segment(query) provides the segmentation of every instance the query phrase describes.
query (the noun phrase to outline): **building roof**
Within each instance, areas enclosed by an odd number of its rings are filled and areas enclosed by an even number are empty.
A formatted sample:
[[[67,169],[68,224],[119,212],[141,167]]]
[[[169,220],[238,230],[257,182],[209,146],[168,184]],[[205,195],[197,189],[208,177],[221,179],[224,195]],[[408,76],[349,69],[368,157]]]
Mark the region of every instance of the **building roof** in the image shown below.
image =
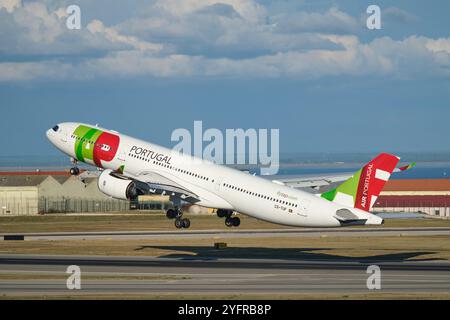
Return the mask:
[[[0,187],[23,187],[38,186],[50,176],[47,175],[20,175],[16,176],[12,175],[0,175]],[[63,176],[52,176],[56,181],[62,184],[70,177],[66,176]]]
[[[450,191],[450,179],[406,179],[404,180],[391,180],[387,182],[383,192],[394,191]]]
[[[97,178],[93,177],[88,177],[83,180],[78,177],[71,176],[65,172],[29,172],[28,174],[20,173],[15,175],[8,172],[7,174],[0,173],[0,190],[4,191],[6,190],[32,188],[37,189],[38,195],[40,197],[46,197],[50,199],[71,198],[75,199],[106,200],[110,198],[101,192],[96,185]]]
[[[45,176],[0,176],[0,187],[24,187],[37,186],[43,182],[47,177]]]
[[[0,187],[23,187],[38,186],[45,180],[50,176],[54,179],[61,184],[68,180],[71,176],[69,172],[63,171],[33,171],[29,172],[15,171],[8,171],[4,172],[0,172]]]
[[[68,171],[43,171],[37,170],[35,171],[8,171],[0,172],[0,176],[66,176],[70,176],[70,172]]]

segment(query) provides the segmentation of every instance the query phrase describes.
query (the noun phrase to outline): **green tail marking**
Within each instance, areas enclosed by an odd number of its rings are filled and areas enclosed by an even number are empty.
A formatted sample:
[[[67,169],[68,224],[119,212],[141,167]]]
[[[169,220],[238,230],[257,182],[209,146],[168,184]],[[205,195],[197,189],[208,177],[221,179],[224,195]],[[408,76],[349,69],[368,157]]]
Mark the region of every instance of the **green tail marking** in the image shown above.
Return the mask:
[[[335,197],[338,192],[346,194],[352,197],[353,199],[353,204],[354,204],[358,189],[360,178],[362,172],[362,168],[360,170],[353,175],[353,176],[343,183],[336,188],[327,192],[322,194],[321,197],[330,201],[334,201]]]

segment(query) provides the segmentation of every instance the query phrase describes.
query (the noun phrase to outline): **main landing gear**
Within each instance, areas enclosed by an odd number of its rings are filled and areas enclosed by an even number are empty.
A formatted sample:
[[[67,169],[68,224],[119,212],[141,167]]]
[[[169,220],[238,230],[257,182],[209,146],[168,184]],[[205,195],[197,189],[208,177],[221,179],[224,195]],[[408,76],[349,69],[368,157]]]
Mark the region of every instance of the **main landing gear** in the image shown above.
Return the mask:
[[[225,225],[228,227],[239,227],[241,223],[241,221],[239,217],[232,217],[233,213],[233,211],[231,210],[226,210],[221,209],[217,210],[217,216],[220,218],[225,218]]]
[[[70,170],[71,171],[69,171],[72,176],[78,176],[80,174],[80,170],[77,166],[78,162],[76,159],[72,158],[71,157],[71,162],[73,166]]]
[[[184,219],[182,218],[183,214],[181,210],[177,208],[173,209],[171,209],[167,210],[166,215],[169,220],[175,219],[175,227],[178,229],[186,229],[190,228],[191,223],[189,219],[185,218]]]

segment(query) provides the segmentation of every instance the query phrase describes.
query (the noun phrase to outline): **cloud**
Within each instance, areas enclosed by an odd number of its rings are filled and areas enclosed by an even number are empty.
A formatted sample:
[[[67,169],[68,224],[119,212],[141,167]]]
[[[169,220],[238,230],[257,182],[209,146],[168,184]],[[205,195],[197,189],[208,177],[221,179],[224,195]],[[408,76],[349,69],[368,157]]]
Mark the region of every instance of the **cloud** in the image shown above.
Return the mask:
[[[30,41],[36,43],[40,42],[45,44],[54,42],[55,40],[63,31],[61,24],[57,16],[49,12],[47,8],[43,3],[34,2],[30,2],[13,11],[13,16],[14,20],[19,27],[26,32],[26,35]]]
[[[163,49],[163,45],[151,43],[145,41],[141,41],[137,38],[132,36],[128,36],[122,35],[116,30],[112,28],[105,27],[101,21],[97,20],[94,20],[87,25],[87,30],[93,34],[99,34],[105,37],[109,41],[113,43],[120,43],[129,45],[134,48],[140,50],[144,50],[159,51]]]
[[[390,21],[405,23],[409,23],[418,21],[418,17],[408,12],[396,7],[388,7],[388,8],[382,10],[382,17]]]
[[[175,52],[179,54],[204,56],[212,58],[228,58],[235,59],[255,57],[271,53],[284,52],[295,50],[322,49],[339,49],[332,43],[319,37],[311,32],[284,32],[273,23],[267,23],[267,16],[263,15],[264,10],[260,10],[259,14],[250,15],[241,7],[235,7],[230,4],[219,3],[198,7],[199,2],[194,1],[195,6],[191,5],[183,9],[164,6],[163,11],[158,1],[145,17],[131,18],[115,27],[123,34],[131,34],[151,42],[163,42]],[[332,9],[328,14],[337,15],[342,13]],[[329,29],[334,29],[333,24]],[[314,27],[310,31],[318,28]]]
[[[15,4],[12,0],[3,0],[2,8],[15,8],[11,9],[0,10],[0,43],[1,41],[0,53],[8,56],[15,55],[26,55],[39,57],[43,55],[60,55],[75,56],[84,54],[96,56],[100,53],[122,50],[136,49],[157,51],[162,49],[162,45],[143,41],[133,36],[123,35],[112,27],[106,27],[100,20],[94,20],[89,23],[80,31],[67,29],[65,24],[67,15],[65,7],[56,7],[51,11],[44,2],[27,2]]]
[[[21,0],[0,0],[0,10],[3,9],[5,9],[8,13],[12,13],[15,9],[21,7],[22,5]]]
[[[440,52],[450,54],[450,42],[449,38],[441,38],[439,39],[427,39],[426,41],[426,45],[427,49],[435,53],[439,53]]]
[[[235,11],[244,19],[252,23],[257,23],[265,20],[267,14],[266,9],[255,1],[251,0],[223,0],[219,1],[215,0],[159,0],[151,7],[154,9],[160,9],[172,15],[180,17],[188,15],[212,6],[217,6],[218,4],[222,6],[227,5]]]
[[[218,3],[216,3],[202,8],[197,11],[197,13],[202,13],[220,16],[231,18],[231,19],[236,18],[241,18],[241,17],[238,12],[234,9],[234,7],[228,4]]]
[[[78,31],[65,28],[65,8],[50,0],[46,2],[24,2],[9,0],[0,0],[0,59],[0,81],[5,82],[57,79],[75,79],[154,77],[176,78],[199,77],[289,77],[303,79],[346,75],[409,78],[420,76],[449,76],[450,64],[450,38],[435,39],[424,37],[410,36],[402,40],[394,40],[389,37],[378,37],[369,42],[362,42],[357,35],[361,26],[360,20],[334,7],[321,13],[300,11],[280,14],[270,17],[270,12],[258,2],[251,0],[224,0],[219,2],[212,0],[174,0],[154,1],[138,14],[128,17],[117,24],[107,24],[100,19],[83,22],[84,28]],[[387,14],[401,16],[406,14],[394,8],[387,8]],[[22,56],[21,62],[13,61],[10,57]]]
[[[55,40],[63,31],[56,15],[51,14],[43,3],[33,2],[25,3],[23,6],[20,1],[14,1],[8,0],[2,3],[0,7],[5,9],[0,9],[0,40],[2,44],[0,51],[5,53],[12,54],[22,51],[27,52],[29,49],[32,54],[37,47],[44,47]]]
[[[151,51],[139,50],[130,50],[111,53],[104,57],[86,60],[74,65],[65,63],[55,64],[49,61],[41,63],[44,67],[40,68],[38,63],[0,66],[3,75],[13,71],[18,66],[22,67],[21,72],[11,80],[26,80],[34,77],[47,78],[66,78],[79,80],[89,78],[117,78],[150,77],[158,78],[215,77],[219,76],[247,78],[258,77],[287,77],[301,79],[311,79],[329,76],[387,76],[395,78],[411,78],[437,75],[448,76],[450,63],[447,49],[450,39],[440,39],[438,43],[423,37],[410,37],[402,41],[396,41],[388,37],[376,39],[366,44],[360,42],[356,36],[322,35],[325,39],[343,47],[343,50],[313,50],[304,52],[292,51],[265,55],[247,59],[212,58],[175,54],[154,55]],[[57,73],[47,70],[58,70],[62,71]],[[3,82],[9,78],[0,78]]]
[[[341,11],[334,7],[333,7],[324,13],[314,13],[316,12],[308,13],[303,11],[278,15],[271,19],[276,26],[276,30],[280,32],[296,32],[294,33],[303,32],[341,33],[355,33],[362,28],[362,24],[358,20],[344,12]]]

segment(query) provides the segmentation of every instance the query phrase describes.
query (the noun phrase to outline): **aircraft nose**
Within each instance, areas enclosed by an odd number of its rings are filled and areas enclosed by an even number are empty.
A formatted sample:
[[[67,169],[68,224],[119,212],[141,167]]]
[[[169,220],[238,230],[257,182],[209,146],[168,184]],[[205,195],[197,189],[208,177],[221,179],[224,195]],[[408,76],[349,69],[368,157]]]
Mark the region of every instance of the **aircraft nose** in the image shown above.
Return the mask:
[[[53,143],[53,139],[51,129],[50,129],[46,131],[46,135],[48,140],[52,143]]]
[[[55,130],[51,128],[50,130],[49,128],[46,132],[47,139],[51,142],[54,143],[56,132]]]

